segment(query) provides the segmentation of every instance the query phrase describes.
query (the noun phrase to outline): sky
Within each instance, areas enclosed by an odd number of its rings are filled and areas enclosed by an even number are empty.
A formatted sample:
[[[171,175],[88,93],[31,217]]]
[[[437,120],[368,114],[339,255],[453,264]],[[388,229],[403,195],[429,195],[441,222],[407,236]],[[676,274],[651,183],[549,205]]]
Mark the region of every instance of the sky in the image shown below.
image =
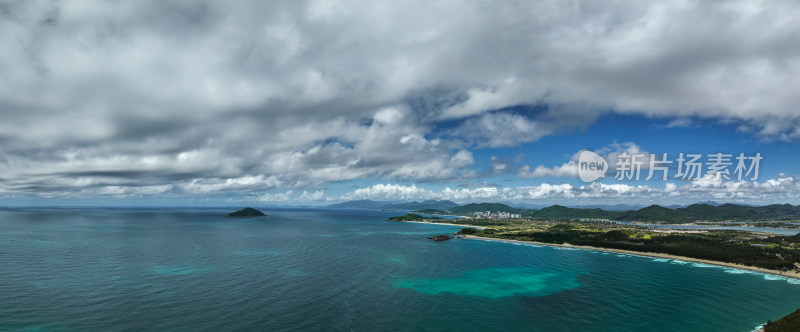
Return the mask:
[[[350,200],[403,201],[445,199],[457,202],[504,202],[514,205],[681,204],[708,201],[754,204],[800,203],[800,19],[800,5],[793,1],[335,1],[139,1],[0,1],[0,205],[323,205]],[[585,183],[579,176],[580,155],[591,150],[609,163],[604,177]],[[701,170],[694,177],[680,177],[679,157],[698,154]],[[634,154],[642,162],[639,181],[625,169]],[[661,161],[666,153],[668,165],[649,179],[650,161]],[[710,173],[716,153],[730,161]],[[748,174],[735,173],[741,156]]]

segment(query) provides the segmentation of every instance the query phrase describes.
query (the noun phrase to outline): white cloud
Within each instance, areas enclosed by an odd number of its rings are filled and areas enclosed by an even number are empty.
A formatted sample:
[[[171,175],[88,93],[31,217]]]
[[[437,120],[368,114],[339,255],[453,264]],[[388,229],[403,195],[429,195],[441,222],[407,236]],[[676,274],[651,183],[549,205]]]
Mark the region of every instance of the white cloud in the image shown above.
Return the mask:
[[[125,186],[107,186],[83,189],[80,194],[89,195],[108,195],[122,197],[131,197],[149,195],[154,195],[163,194],[173,189],[173,185],[161,185],[157,186],[145,186],[141,187]]]
[[[303,192],[298,198],[299,201],[321,201],[326,199],[325,195],[325,191],[318,190],[311,193],[307,191],[303,191]]]
[[[700,178],[694,179],[690,182],[692,187],[706,188],[713,187],[720,187],[723,183],[723,179],[720,174],[707,174]]]
[[[531,173],[529,165],[525,165],[519,169],[517,176],[525,178],[531,178],[547,176],[556,177],[571,177],[575,178],[578,177],[577,161],[571,161],[560,166],[547,167],[543,165],[538,165]]]
[[[368,199],[381,201],[392,200],[410,200],[425,199],[432,196],[432,192],[428,190],[416,187],[416,185],[407,186],[395,184],[377,184],[370,187],[357,189],[342,196],[341,200],[355,200]]]
[[[467,97],[466,101],[447,108],[443,110],[441,117],[443,119],[461,118],[486,112],[488,110],[492,110],[497,109],[520,102],[527,102],[529,98],[520,98],[517,94],[516,90],[518,87],[514,85],[514,78],[507,78],[500,88],[471,88],[466,91]]]
[[[620,183],[605,184],[605,183],[594,182],[590,184],[579,187],[580,192],[579,197],[588,198],[601,198],[624,197],[624,196],[637,198],[650,196],[653,193],[659,194],[659,190],[650,187],[646,185],[640,185],[634,186],[626,184]]]
[[[492,200],[496,200],[500,198],[500,191],[495,187],[487,187],[468,189],[470,188],[452,189],[449,187],[445,187],[438,196],[443,199],[458,201],[471,201]]]
[[[266,194],[264,194],[258,197],[257,200],[263,202],[286,202],[290,200],[293,193],[292,189],[282,193]]]
[[[522,115],[506,113],[488,113],[475,118],[469,119],[454,131],[458,135],[475,139],[482,145],[493,147],[512,146],[521,143],[535,141],[544,136],[552,133],[553,129],[547,127]]]
[[[375,121],[385,125],[389,125],[397,123],[402,120],[404,116],[404,112],[397,108],[383,108],[376,112],[374,117]]]
[[[460,150],[455,154],[451,157],[449,162],[450,166],[455,168],[459,168],[470,165],[474,163],[473,155],[470,151],[466,150]]]
[[[633,142],[627,142],[621,143],[615,142],[593,151],[602,157],[609,163],[607,173],[611,177],[615,176],[620,159],[619,156],[625,154],[629,156],[635,155],[639,155],[638,161],[641,161],[639,168],[646,171],[640,173],[640,178],[643,180],[649,176],[650,161],[653,156],[648,152],[641,149],[638,145]],[[523,165],[517,172],[517,177],[527,178],[546,177],[544,176],[557,177],[563,177],[578,178],[578,163],[580,155],[584,150],[581,150],[571,155],[569,161],[559,166],[551,166],[539,165],[531,172],[531,165]],[[663,173],[656,171],[652,174],[656,178]],[[662,160],[662,156],[655,156],[655,161]]]
[[[279,2],[243,1],[228,3],[201,1],[170,3],[143,0],[134,2],[60,2],[26,1],[0,5],[0,47],[5,54],[0,61],[0,101],[2,144],[0,192],[24,194],[76,193],[102,186],[108,193],[171,184],[170,194],[201,195],[233,191],[307,189],[334,182],[364,178],[444,181],[477,176],[469,149],[513,146],[576,127],[585,127],[606,112],[629,113],[677,119],[670,125],[683,125],[681,119],[721,119],[761,137],[791,140],[800,139],[799,95],[794,89],[800,69],[797,63],[800,6],[790,1],[754,5],[749,1],[710,2],[706,1],[585,3],[579,6],[560,0],[524,2],[403,1],[399,2],[341,1]],[[572,173],[563,165],[526,166],[520,176],[565,176]],[[543,105],[547,110],[507,109],[518,105]]]
[[[246,176],[238,178],[218,179],[220,178],[200,179],[195,179],[176,185],[186,192],[191,193],[213,193],[221,191],[248,191],[254,188],[276,188],[283,184],[276,176],[265,177],[260,175],[258,176]]]
[[[333,200],[371,199],[381,201],[439,199],[445,199],[457,202],[498,202],[548,204],[570,204],[593,202],[599,202],[605,204],[618,204],[620,198],[624,198],[627,204],[653,204],[670,205],[666,202],[677,202],[692,203],[714,199],[728,202],[752,204],[758,202],[765,204],[780,202],[791,202],[800,203],[800,175],[794,177],[781,175],[777,178],[765,180],[764,182],[730,181],[719,182],[711,178],[680,186],[674,183],[668,182],[661,188],[650,184],[634,185],[623,183],[605,183],[597,182],[576,186],[566,183],[555,184],[547,183],[530,186],[511,187],[483,186],[476,188],[453,189],[448,187],[438,191],[412,186],[389,184],[383,184],[357,189]]]
[[[512,196],[513,198],[522,199],[528,199],[533,200],[547,198],[552,198],[555,196],[559,196],[563,198],[569,198],[574,197],[572,185],[567,184],[553,185],[545,183],[538,186],[519,187],[509,191],[509,193],[519,194],[523,194],[519,196]]]
[[[689,118],[678,118],[671,120],[666,126],[667,128],[684,127],[688,127],[694,125],[693,121]]]

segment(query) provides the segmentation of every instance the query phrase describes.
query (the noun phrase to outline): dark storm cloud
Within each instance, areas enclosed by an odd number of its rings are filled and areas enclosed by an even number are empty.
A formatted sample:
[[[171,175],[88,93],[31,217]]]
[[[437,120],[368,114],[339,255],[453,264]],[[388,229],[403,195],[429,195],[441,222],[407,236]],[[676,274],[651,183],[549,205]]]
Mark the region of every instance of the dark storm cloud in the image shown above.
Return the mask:
[[[206,1],[54,2],[42,1],[0,2],[0,111],[2,192],[76,193],[118,195],[207,193],[261,189],[318,188],[326,183],[369,177],[439,181],[476,177],[469,149],[515,145],[566,130],[590,125],[602,111],[631,112],[668,117],[710,117],[742,123],[742,128],[766,137],[793,140],[800,136],[796,76],[800,72],[799,7],[792,2],[700,2],[696,1],[650,2],[640,1],[600,2],[544,1],[527,2],[399,1],[321,1],[240,1],[229,3]],[[549,105],[547,114],[501,111],[513,105]],[[446,132],[434,131],[443,123],[449,124]]]

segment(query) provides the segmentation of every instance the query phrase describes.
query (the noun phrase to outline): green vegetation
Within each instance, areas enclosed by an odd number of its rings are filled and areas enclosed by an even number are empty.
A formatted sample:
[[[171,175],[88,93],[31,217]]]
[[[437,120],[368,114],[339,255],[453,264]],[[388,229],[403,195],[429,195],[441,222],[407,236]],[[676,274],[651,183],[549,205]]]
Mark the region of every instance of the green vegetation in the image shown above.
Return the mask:
[[[625,221],[672,223],[687,223],[699,221],[756,221],[779,220],[783,221],[800,219],[800,206],[793,206],[788,204],[757,207],[726,204],[717,207],[706,204],[694,204],[683,208],[671,209],[657,205],[652,205],[638,210],[624,211],[607,211],[600,209],[586,209],[572,208],[556,205],[538,210],[525,210],[522,215],[535,219],[551,219],[564,220],[584,218],[595,219],[605,219]]]
[[[800,308],[794,312],[774,322],[768,322],[764,327],[764,332],[791,332],[800,331]]]
[[[441,215],[445,215],[449,214],[449,212],[441,210],[435,209],[424,209],[420,210],[414,211],[413,212],[426,214]]]
[[[591,209],[569,208],[558,204],[538,210],[531,210],[523,212],[523,215],[537,219],[556,219],[561,220],[585,218],[602,219],[612,219],[617,217],[617,212],[606,211],[599,209]]]
[[[503,239],[535,241],[545,243],[578,245],[643,252],[661,253],[708,260],[738,264],[782,271],[795,271],[800,264],[800,235],[790,236],[777,236],[761,233],[733,230],[679,231],[660,229],[650,229],[645,227],[607,222],[570,222],[523,220],[473,219],[459,219],[459,224],[489,227],[485,229],[465,228],[459,232],[463,234]]]
[[[682,218],[675,214],[674,210],[669,209],[658,205],[652,205],[635,211],[628,211],[620,215],[616,216],[616,219],[634,221],[651,221],[674,222],[678,222],[682,221]]]
[[[401,216],[397,216],[388,218],[387,220],[390,221],[421,221],[434,219],[438,220],[443,218],[435,217],[425,217],[417,214],[409,213],[408,214]]]
[[[786,223],[779,227],[792,228],[798,227],[785,222],[800,220],[800,205],[796,206],[788,204],[776,204],[758,207],[732,204],[725,204],[718,206],[706,204],[694,204],[686,207],[673,209],[657,205],[652,205],[638,210],[620,211],[609,211],[598,208],[574,208],[558,205],[537,209],[522,209],[499,203],[475,203],[459,206],[453,202],[445,200],[430,200],[419,202],[399,203],[389,204],[367,200],[359,200],[329,205],[330,208],[352,208],[409,210],[419,213],[431,214],[471,216],[476,212],[502,212],[519,214],[526,218],[540,220],[559,220],[600,219],[653,223],[729,222],[733,221],[757,223],[771,221],[780,221]]]
[[[597,208],[586,209],[582,208],[571,208],[559,205],[555,205],[537,210],[517,209],[504,204],[496,203],[480,203],[454,207],[448,211],[431,209],[416,211],[421,213],[436,214],[452,214],[468,216],[475,212],[482,212],[486,211],[516,213],[521,214],[526,218],[541,220],[603,219],[625,221],[661,223],[688,223],[700,221],[712,222],[735,221],[745,221],[762,222],[757,226],[768,227],[774,227],[762,221],[785,221],[778,227],[790,228],[799,227],[784,222],[800,220],[800,206],[793,206],[788,204],[757,207],[726,204],[717,207],[706,204],[695,204],[682,208],[672,209],[656,205],[652,205],[638,210],[622,211],[608,211]]]
[[[260,211],[249,207],[230,213],[226,214],[225,217],[234,218],[247,218],[267,216],[267,215]]]
[[[452,208],[449,210],[453,213],[461,215],[468,215],[475,212],[482,212],[487,211],[496,212],[519,213],[524,213],[526,210],[514,208],[504,204],[498,203],[474,203]]]
[[[761,227],[780,228],[795,229],[800,227],[797,221],[793,221],[793,223],[787,222],[765,222],[747,223],[746,226],[757,227]],[[722,223],[722,225],[737,226],[743,226],[740,224],[738,225],[734,224],[730,224]]]
[[[444,234],[442,235],[438,235],[431,237],[427,238],[434,241],[445,241],[454,238],[445,234]]]
[[[673,209],[667,209],[656,205],[635,211],[631,211],[623,212],[617,220],[643,221],[657,221],[677,223],[700,221],[729,221],[733,220],[744,221],[787,220],[796,220],[800,214],[800,206],[794,206],[787,204],[776,204],[759,207],[746,206],[731,204],[725,204],[717,207],[706,204],[694,204],[683,208]]]
[[[460,230],[459,233],[463,235],[474,235],[479,233],[480,231],[479,229],[472,227],[468,227],[470,228],[465,228]]]
[[[800,207],[787,204],[757,207],[728,204],[717,206],[706,204],[696,204],[681,208],[672,209],[653,204],[642,209],[620,212],[594,208],[582,209],[556,205],[536,210],[517,209],[500,203],[480,203],[455,207],[447,211],[435,209],[423,209],[420,213],[469,215],[475,212],[502,212],[523,214],[521,219],[476,218],[454,219],[428,218],[413,213],[388,219],[392,221],[423,221],[433,219],[441,223],[465,224],[485,228],[481,229],[472,227],[461,229],[460,234],[515,240],[523,240],[557,244],[567,244],[653,253],[661,253],[706,260],[731,263],[782,271],[800,272],[800,235],[790,236],[777,236],[770,234],[736,230],[674,230],[649,228],[633,224],[621,224],[610,220],[667,223],[684,223],[697,222],[706,224],[725,225],[733,221],[740,221],[751,226],[794,228],[799,227],[789,222],[800,220]]]

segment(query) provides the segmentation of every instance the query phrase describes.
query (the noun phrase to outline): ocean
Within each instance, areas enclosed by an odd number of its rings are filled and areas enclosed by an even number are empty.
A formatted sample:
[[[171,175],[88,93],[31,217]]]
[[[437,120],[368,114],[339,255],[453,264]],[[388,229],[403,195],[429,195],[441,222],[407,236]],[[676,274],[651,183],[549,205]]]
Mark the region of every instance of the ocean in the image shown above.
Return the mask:
[[[557,331],[750,331],[768,320],[776,320],[800,307],[800,281],[777,276],[695,263],[595,251],[466,239],[435,242],[425,238],[458,230],[457,226],[386,222],[385,218],[403,213],[368,210],[300,209],[262,209],[269,218],[231,219],[222,216],[236,209],[202,208],[24,208],[0,210],[0,330],[55,331],[163,330],[184,331],[258,330],[271,331],[424,331],[494,330]]]

